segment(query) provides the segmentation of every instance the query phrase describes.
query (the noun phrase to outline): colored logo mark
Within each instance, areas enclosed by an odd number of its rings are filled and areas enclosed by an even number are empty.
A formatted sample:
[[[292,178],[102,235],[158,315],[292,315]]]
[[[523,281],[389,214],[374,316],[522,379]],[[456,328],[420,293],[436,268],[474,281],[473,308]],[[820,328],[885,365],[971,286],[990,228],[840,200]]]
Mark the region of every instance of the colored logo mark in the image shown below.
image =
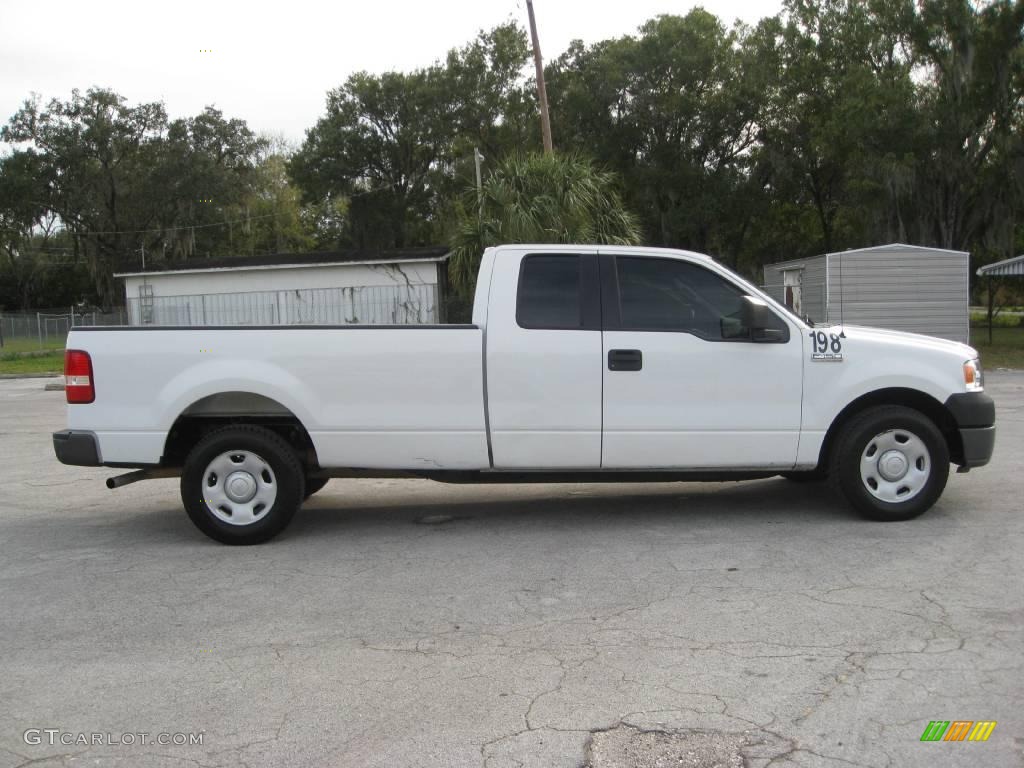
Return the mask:
[[[919,741],[987,741],[998,723],[994,721],[930,721],[921,736]]]

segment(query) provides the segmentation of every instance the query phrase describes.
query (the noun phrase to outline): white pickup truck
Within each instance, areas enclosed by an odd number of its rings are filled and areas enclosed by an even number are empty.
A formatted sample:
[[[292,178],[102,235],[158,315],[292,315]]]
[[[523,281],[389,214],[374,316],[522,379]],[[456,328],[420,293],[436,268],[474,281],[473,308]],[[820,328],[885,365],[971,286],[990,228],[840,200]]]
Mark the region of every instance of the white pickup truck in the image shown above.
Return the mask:
[[[265,541],[283,530],[302,503],[332,477],[412,476],[452,482],[559,482],[753,479],[780,474],[797,481],[827,479],[862,514],[874,520],[905,520],[929,510],[945,488],[951,461],[963,470],[988,463],[995,443],[995,404],[984,392],[977,352],[966,345],[924,336],[858,327],[811,327],[754,286],[705,255],[676,250],[596,246],[514,245],[488,249],[482,257],[471,325],[74,328],[68,336],[65,369],[69,429],[53,434],[55,453],[64,464],[138,468],[106,482],[112,488],[149,477],[180,475],[183,506],[200,530],[222,543],[245,544]]]

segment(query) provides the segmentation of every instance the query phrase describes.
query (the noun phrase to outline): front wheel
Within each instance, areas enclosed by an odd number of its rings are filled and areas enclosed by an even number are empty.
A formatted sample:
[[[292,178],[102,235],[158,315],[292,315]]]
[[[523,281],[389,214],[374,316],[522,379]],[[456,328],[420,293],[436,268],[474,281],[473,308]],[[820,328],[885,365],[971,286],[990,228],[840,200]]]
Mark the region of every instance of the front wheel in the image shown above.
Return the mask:
[[[303,470],[297,454],[290,445],[277,434],[262,427],[243,425],[218,429],[205,436],[187,456],[181,478],[181,497],[190,519],[206,535],[225,544],[245,545],[265,542],[280,533],[289,523],[303,501],[305,491]]]
[[[944,490],[949,474],[949,450],[944,437],[932,421],[918,411],[900,406],[879,406],[867,410],[857,416],[842,429],[833,455],[829,478],[835,489],[864,517],[880,521],[903,521],[919,516],[932,506]]]
[[[305,489],[304,498],[308,499],[313,495],[324,488],[328,482],[328,478],[321,478],[309,477],[307,476],[305,480]]]
[[[817,483],[826,481],[828,477],[827,469],[823,466],[819,466],[812,470],[802,470],[782,472],[780,476],[793,482],[800,483]]]

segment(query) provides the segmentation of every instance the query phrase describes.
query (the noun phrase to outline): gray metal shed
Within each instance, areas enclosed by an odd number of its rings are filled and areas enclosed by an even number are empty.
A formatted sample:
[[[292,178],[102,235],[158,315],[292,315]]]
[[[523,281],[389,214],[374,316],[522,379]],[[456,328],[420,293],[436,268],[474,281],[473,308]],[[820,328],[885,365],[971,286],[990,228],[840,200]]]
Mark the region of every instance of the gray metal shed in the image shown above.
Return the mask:
[[[969,340],[969,253],[896,243],[776,263],[764,266],[764,288],[771,296],[818,323],[840,323],[878,327],[924,334],[964,342]]]

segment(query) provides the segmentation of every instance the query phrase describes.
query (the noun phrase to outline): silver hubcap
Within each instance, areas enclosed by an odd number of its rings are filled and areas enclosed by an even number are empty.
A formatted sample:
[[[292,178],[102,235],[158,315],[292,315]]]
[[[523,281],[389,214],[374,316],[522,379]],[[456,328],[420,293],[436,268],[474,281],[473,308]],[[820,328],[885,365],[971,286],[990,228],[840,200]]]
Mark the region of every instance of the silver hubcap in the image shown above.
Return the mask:
[[[209,511],[221,521],[234,525],[247,525],[262,519],[273,506],[277,491],[276,479],[269,464],[255,453],[240,450],[222,453],[209,463],[203,475],[203,485],[204,501]]]
[[[866,489],[875,497],[885,502],[896,503],[907,501],[917,495],[927,483],[931,469],[930,454],[924,442],[912,432],[902,429],[895,429],[878,434],[868,442],[862,454],[860,466],[861,479]]]

